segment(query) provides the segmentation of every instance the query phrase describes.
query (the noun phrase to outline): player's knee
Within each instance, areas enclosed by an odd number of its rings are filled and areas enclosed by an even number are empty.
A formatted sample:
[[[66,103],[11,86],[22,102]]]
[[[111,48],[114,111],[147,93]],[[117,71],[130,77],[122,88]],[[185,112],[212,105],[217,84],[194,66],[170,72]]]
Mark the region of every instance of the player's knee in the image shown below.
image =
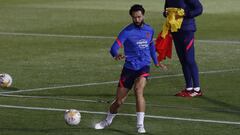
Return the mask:
[[[135,94],[137,98],[139,98],[143,97],[143,89],[141,89],[135,88]]]

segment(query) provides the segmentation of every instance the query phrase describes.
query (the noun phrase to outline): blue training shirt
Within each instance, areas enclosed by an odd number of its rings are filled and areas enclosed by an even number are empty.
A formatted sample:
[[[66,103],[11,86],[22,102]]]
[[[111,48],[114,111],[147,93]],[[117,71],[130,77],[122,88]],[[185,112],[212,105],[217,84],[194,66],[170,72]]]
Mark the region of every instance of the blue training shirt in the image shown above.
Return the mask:
[[[140,27],[132,23],[127,26],[122,30],[113,44],[110,50],[111,55],[115,58],[118,54],[118,52],[119,48],[123,47],[124,48],[125,62],[124,67],[134,70],[138,70],[145,66],[149,66],[151,63],[151,57],[153,61],[156,66],[158,63],[153,39],[154,31],[149,25],[146,24],[142,24],[144,25]]]

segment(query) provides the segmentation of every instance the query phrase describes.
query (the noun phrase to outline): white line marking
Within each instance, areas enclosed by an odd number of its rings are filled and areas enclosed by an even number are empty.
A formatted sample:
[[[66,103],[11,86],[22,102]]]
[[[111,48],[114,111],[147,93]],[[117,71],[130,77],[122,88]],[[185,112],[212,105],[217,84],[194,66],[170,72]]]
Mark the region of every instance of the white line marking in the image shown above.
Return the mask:
[[[240,71],[240,69],[236,68],[237,69],[232,69],[218,70],[207,71],[203,72],[199,72],[199,74],[211,74],[218,73],[229,72]],[[156,76],[151,77],[151,79],[159,79],[163,78],[178,77],[183,76],[183,74],[177,74],[173,75],[170,75]]]
[[[53,99],[58,100],[71,101],[84,102],[99,103],[106,103],[109,101],[97,100],[91,100],[81,99],[65,98],[59,97],[53,96],[55,97],[49,96],[35,96],[19,95],[12,95],[4,94],[0,94],[0,96],[5,97],[12,97],[21,98],[25,98],[40,99]]]
[[[94,100],[78,99],[70,98],[56,97],[55,95],[54,97],[50,96],[35,96],[19,95],[12,95],[4,94],[0,94],[0,96],[5,97],[23,98],[40,99],[49,99],[58,100],[69,101],[80,102],[97,103],[107,103],[109,104],[113,101],[100,99]],[[149,103],[146,103],[147,106],[157,107],[166,108],[180,109],[189,110],[201,110],[213,112],[225,112],[236,113],[240,113],[240,111],[227,109],[219,108],[213,108],[215,107],[207,108],[198,108],[182,106],[173,106],[161,105]],[[126,102],[123,104],[127,105],[131,105],[135,106],[137,104],[130,102]]]
[[[115,37],[109,36],[86,36],[76,35],[72,35],[56,34],[50,34],[34,33],[23,33],[7,32],[0,32],[0,35],[17,36],[27,36],[44,37],[48,37],[65,38],[76,38],[93,39],[115,39]],[[197,42],[208,43],[225,44],[240,44],[240,41],[228,41],[226,40],[227,41],[222,40],[224,41],[214,40],[196,40]]]
[[[0,94],[8,94],[15,93],[28,92],[37,91],[50,90],[55,89],[72,88],[77,87],[92,86],[108,84],[114,84],[119,82],[117,81],[109,81],[107,82],[103,82],[93,83],[81,84],[71,85],[61,86],[49,87],[41,88],[37,88],[22,90],[12,91],[8,91],[0,92]],[[225,70],[217,70],[213,71],[199,72],[199,74],[210,74],[217,73],[228,72],[239,71],[240,69],[229,69]],[[163,78],[178,77],[183,76],[183,74],[177,74],[173,75],[169,75],[157,76],[150,77],[150,79],[159,79]]]
[[[111,84],[117,83],[119,81],[111,81],[107,82],[103,82],[95,83],[79,84],[74,85],[60,86],[51,87],[41,88],[35,88],[31,89],[23,90],[12,91],[0,92],[0,94],[4,94],[17,93],[26,92],[39,91],[48,90],[55,89],[70,88],[78,87],[89,86],[94,86],[98,85]]]
[[[161,116],[149,115],[145,115],[146,118],[160,119],[175,120],[184,121],[199,122],[210,123],[223,124],[240,125],[240,122],[226,121],[211,120],[203,119],[197,119],[187,118],[171,117]],[[21,109],[34,110],[52,111],[60,111],[62,112],[66,110],[66,109],[51,108],[35,107],[18,106],[8,105],[0,105],[0,107],[5,108]],[[82,113],[93,114],[101,114],[105,115],[107,113],[105,112],[88,111],[84,110],[78,110]],[[136,117],[136,114],[119,113],[117,114],[120,116],[127,116]]]
[[[92,39],[115,39],[114,37],[106,36],[87,36],[75,35],[71,35],[55,34],[49,34],[33,33],[20,33],[4,32],[0,32],[0,35],[4,35],[15,36],[28,36],[43,37],[50,37],[65,38],[77,38]]]
[[[197,42],[204,43],[208,43],[221,44],[240,44],[240,41],[234,41],[220,40],[196,40]]]

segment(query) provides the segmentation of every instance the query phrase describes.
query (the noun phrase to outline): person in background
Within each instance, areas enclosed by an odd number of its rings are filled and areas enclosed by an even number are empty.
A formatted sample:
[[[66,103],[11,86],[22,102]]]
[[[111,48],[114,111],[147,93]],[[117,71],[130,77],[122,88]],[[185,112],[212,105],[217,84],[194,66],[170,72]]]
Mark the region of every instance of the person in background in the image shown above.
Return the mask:
[[[185,83],[186,83],[185,88],[176,94],[176,96],[187,97],[193,97],[202,96],[203,94],[200,88],[198,67],[195,60],[194,43],[194,34],[196,30],[196,25],[195,20],[194,18],[202,14],[203,9],[202,5],[199,0],[165,0],[165,3],[163,15],[167,18],[165,23],[163,27],[162,35],[164,35],[162,37],[166,36],[169,31],[171,33],[174,43],[177,54],[182,67],[182,70],[184,75]]]

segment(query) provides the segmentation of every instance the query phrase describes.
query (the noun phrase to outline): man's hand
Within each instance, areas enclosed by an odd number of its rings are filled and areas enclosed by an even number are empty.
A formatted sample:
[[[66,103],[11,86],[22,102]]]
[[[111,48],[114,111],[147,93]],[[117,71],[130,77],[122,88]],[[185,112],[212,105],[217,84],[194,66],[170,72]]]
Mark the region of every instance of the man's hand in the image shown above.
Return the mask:
[[[114,56],[115,60],[117,60],[118,61],[124,59],[126,57],[124,55],[120,54],[118,54],[115,58]]]
[[[158,69],[159,67],[163,70],[165,71],[168,70],[167,66],[161,63],[160,63],[156,65],[155,65]]]
[[[168,70],[167,66],[161,63],[159,65],[161,69],[165,71]]]

